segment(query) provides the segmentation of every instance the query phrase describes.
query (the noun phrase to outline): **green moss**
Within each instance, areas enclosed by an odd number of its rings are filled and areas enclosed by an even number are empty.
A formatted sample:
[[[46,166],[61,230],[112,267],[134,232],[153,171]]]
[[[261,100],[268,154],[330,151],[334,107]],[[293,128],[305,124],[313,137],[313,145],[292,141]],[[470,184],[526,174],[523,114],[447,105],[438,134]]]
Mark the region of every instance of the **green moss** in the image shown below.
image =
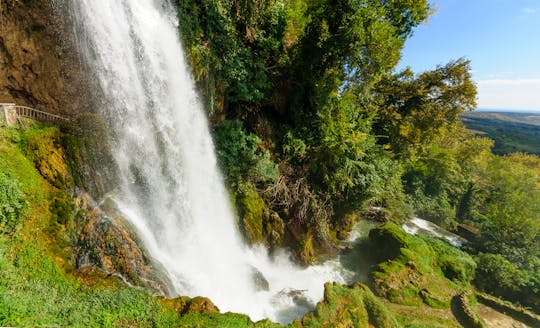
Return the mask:
[[[65,159],[65,155],[63,149],[60,144],[61,134],[57,128],[33,128],[23,132],[21,145],[24,155],[33,162],[36,168],[45,179],[54,186],[58,188],[66,188],[72,186],[73,182],[69,174]]]
[[[255,189],[250,185],[241,188],[240,193],[237,199],[238,203],[238,209],[240,213],[241,221],[241,227],[247,240],[251,243],[257,243],[263,241],[263,217],[265,206],[264,202]]]
[[[299,255],[301,260],[306,264],[310,264],[314,262],[315,260],[315,252],[313,244],[313,237],[312,235],[309,231],[304,238],[300,239],[300,244],[301,246]]]
[[[318,303],[315,311],[305,315],[301,322],[297,321],[293,324],[298,327],[366,327],[371,326],[383,328],[390,327],[397,327],[398,324],[392,312],[379,300],[375,297],[368,287],[358,284],[348,287],[333,283],[327,283],[325,286],[324,301]]]
[[[116,179],[116,175],[115,166],[113,162],[112,156],[107,147],[107,131],[105,125],[100,117],[94,114],[88,113],[82,113],[77,118],[76,124],[68,128],[68,133],[62,135],[61,141],[62,145],[66,152],[66,162],[68,166],[75,185],[85,190],[91,194],[97,199],[102,198],[106,191],[110,190]]]
[[[378,294],[387,298],[391,301],[399,304],[417,306],[423,303],[435,308],[449,308],[452,296],[462,289],[468,287],[474,276],[475,263],[469,255],[441,241],[430,238],[408,235],[398,226],[390,222],[370,232],[370,239],[375,246],[375,251],[380,263],[372,274]]]

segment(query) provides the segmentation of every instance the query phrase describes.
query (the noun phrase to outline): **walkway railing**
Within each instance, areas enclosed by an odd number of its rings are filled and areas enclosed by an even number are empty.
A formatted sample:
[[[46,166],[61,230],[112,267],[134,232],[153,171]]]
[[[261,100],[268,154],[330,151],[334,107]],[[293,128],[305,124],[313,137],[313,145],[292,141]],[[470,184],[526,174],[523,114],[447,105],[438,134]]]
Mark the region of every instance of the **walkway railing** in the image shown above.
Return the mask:
[[[22,123],[22,118],[27,118],[35,120],[40,122],[47,123],[51,123],[56,124],[69,122],[70,119],[57,115],[34,109],[30,107],[24,106],[20,106],[13,103],[0,103],[0,107],[2,110],[5,121],[8,126],[14,125]]]

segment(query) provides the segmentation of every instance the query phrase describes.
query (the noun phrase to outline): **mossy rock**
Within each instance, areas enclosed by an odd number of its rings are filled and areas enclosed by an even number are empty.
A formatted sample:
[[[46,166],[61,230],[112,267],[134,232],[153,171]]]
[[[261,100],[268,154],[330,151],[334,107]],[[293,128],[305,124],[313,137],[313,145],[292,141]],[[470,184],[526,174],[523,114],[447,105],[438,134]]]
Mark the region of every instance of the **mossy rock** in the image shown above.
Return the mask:
[[[300,259],[306,264],[311,264],[315,262],[315,255],[316,257],[315,251],[313,245],[313,238],[310,232],[305,237],[305,238],[301,240]]]
[[[74,240],[74,255],[76,268],[80,270],[89,267],[95,267],[111,275],[119,276],[126,281],[133,285],[145,288],[163,295],[171,295],[170,287],[171,283],[165,275],[161,273],[156,265],[133,232],[132,227],[122,216],[111,216],[99,208],[92,206],[93,202],[88,195],[84,194],[75,199],[77,222],[77,234]]]
[[[66,161],[76,186],[87,191],[97,198],[102,198],[107,191],[111,190],[116,183],[117,179],[117,173],[112,154],[108,146],[108,134],[107,129],[102,119],[97,115],[90,113],[80,113],[77,118],[74,124],[66,129],[67,133],[63,135],[61,141],[62,145],[66,151],[67,156]]]
[[[392,312],[379,300],[375,296],[368,287],[360,284],[355,284],[349,287],[340,285],[336,283],[325,283],[324,300],[318,303],[315,311],[309,313],[304,316],[301,321],[295,321],[293,325],[297,327],[376,327],[387,328],[399,326]]]
[[[74,183],[69,172],[64,151],[60,143],[61,134],[57,128],[48,128],[46,129],[31,129],[23,132],[22,141],[21,146],[26,157],[32,161],[39,172],[47,181],[57,188],[64,189],[71,187]]]
[[[398,226],[392,223],[387,223],[370,233],[370,239],[379,264],[372,274],[375,287],[378,295],[386,298],[395,303],[405,305],[418,306],[424,303],[435,308],[449,308],[453,297],[461,290],[469,287],[474,275],[475,263],[469,255],[442,241],[431,238],[410,235],[406,233]]]
[[[278,213],[268,209],[265,209],[263,217],[263,230],[264,238],[267,244],[272,248],[277,248],[282,246],[285,233],[285,223],[281,218]]]
[[[243,232],[245,237],[249,243],[255,244],[263,241],[263,216],[265,208],[265,204],[263,200],[252,186],[246,186],[240,189],[240,193],[237,199],[238,207],[240,214],[241,229]]]
[[[211,300],[205,297],[195,297],[186,301],[183,307],[177,309],[180,314],[195,313],[219,313],[219,309],[214,304]]]

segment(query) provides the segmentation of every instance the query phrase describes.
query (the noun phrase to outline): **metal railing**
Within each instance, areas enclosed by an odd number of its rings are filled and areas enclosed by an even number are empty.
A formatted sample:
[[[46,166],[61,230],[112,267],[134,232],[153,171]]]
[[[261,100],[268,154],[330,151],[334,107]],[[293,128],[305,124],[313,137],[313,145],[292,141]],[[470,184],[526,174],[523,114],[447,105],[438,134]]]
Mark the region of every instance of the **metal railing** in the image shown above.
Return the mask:
[[[10,124],[8,117],[8,111],[15,112],[16,118],[18,122],[22,118],[27,118],[35,120],[40,122],[47,123],[65,123],[70,121],[70,119],[57,115],[35,109],[30,107],[17,105],[10,103],[0,103],[0,106],[3,110],[6,117],[6,121]]]

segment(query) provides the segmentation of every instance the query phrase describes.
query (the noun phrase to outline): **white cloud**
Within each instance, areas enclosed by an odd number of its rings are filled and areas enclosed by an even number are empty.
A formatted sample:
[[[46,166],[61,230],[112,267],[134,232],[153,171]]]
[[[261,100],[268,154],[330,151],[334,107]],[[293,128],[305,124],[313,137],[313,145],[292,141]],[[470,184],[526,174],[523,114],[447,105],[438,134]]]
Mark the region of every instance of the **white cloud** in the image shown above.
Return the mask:
[[[535,14],[539,12],[540,12],[540,8],[525,8],[521,11],[523,11],[523,13],[528,14]]]
[[[478,107],[489,109],[511,109],[534,110],[540,110],[540,78],[538,79],[499,79],[483,80],[477,81],[478,93]]]

